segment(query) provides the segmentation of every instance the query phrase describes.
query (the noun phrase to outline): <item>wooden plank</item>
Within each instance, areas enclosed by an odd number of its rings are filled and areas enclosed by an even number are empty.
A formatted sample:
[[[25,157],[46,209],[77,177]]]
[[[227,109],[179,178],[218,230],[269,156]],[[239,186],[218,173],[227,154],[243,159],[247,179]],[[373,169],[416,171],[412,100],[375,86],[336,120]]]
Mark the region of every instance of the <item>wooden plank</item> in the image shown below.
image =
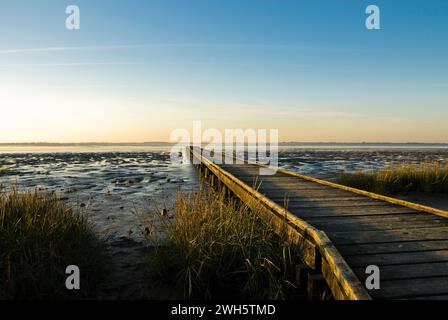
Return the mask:
[[[332,193],[328,193],[328,190],[322,189],[321,187],[317,186],[310,185],[304,186],[297,185],[294,190],[288,191],[286,192],[278,191],[283,193],[280,195],[282,195],[289,192],[293,193],[293,192],[302,197],[305,196],[312,196],[313,194],[317,196],[320,191],[323,197],[325,192],[328,195],[332,195]],[[263,189],[263,185],[256,185],[246,182],[244,183],[246,183],[256,190],[265,192],[269,193],[269,191],[265,191],[265,189]],[[282,185],[278,185],[274,187],[278,189],[280,189],[284,187]],[[340,195],[334,194],[334,196],[338,196]]]
[[[272,189],[275,188],[279,188],[295,190],[300,191],[304,190],[313,191],[321,191],[332,192],[327,187],[307,182],[301,183],[295,182],[290,184],[286,182],[284,178],[273,178],[269,181],[265,180],[259,180],[249,177],[246,178],[237,176],[239,179],[250,186],[256,189],[268,188]]]
[[[343,207],[347,207],[360,208],[362,211],[361,207],[369,206],[370,207],[374,206],[376,207],[382,204],[369,199],[361,200],[335,200],[330,202],[322,201],[314,201],[296,200],[293,198],[288,199],[288,200],[288,209],[293,208],[324,208]],[[279,197],[272,198],[267,196],[272,200],[283,205],[285,198]]]
[[[385,299],[415,298],[429,296],[439,296],[448,295],[448,277],[436,277],[432,278],[421,278],[415,279],[393,280],[389,280],[381,281],[381,290],[370,290],[369,292],[374,298]]]
[[[342,215],[340,216],[353,214],[359,215],[360,214],[367,215],[371,214],[394,213],[407,213],[411,212],[415,213],[422,214],[422,212],[411,209],[404,207],[388,204],[379,204],[372,206],[359,208],[347,207],[341,207],[337,206],[326,208],[310,208],[305,211],[307,212],[319,215],[319,213],[333,212],[337,213]],[[294,209],[294,206],[290,206],[289,209]]]
[[[220,165],[220,167],[228,172],[243,173],[253,173],[257,175],[261,174],[260,173],[260,167],[255,165],[250,165],[244,164],[246,165]],[[274,169],[270,169],[276,174],[283,175],[282,173],[276,173],[278,172]]]
[[[443,300],[448,300],[448,294],[446,295],[437,295],[433,296],[433,295],[421,297],[412,298],[406,298],[406,300],[438,300],[436,301]]]
[[[386,266],[380,266],[380,280],[390,280],[405,279],[416,278],[435,277],[448,276],[448,262],[433,262],[429,263],[413,264]],[[369,276],[365,272],[365,268],[358,267],[353,269],[354,273],[358,276],[360,280],[364,283],[367,276]]]
[[[448,250],[426,251],[414,252],[392,253],[387,253],[366,255],[346,256],[345,258],[347,262],[352,268],[361,267],[365,267],[369,265],[374,265],[381,266],[392,265],[415,264],[419,263],[440,262],[448,262]]]
[[[330,217],[317,217],[309,218],[308,221],[318,223],[323,223],[327,222],[332,223],[338,223],[342,224],[351,223],[375,223],[381,221],[389,222],[412,221],[434,221],[447,222],[448,224],[448,219],[441,217],[436,217],[432,215],[424,213],[418,212],[412,212],[415,213],[410,215],[406,213],[393,213],[389,215],[382,217],[375,214],[366,214],[358,216],[346,216],[338,215]]]
[[[260,171],[261,168],[257,166],[246,165],[244,166],[235,166],[232,165],[228,166],[221,166],[222,169],[233,174],[242,176],[245,175],[254,175],[262,177],[279,176],[284,176],[286,175],[275,170],[270,169],[265,173],[270,173],[268,174],[263,173],[265,172]]]
[[[265,192],[261,190],[257,191],[269,198],[274,200],[281,199],[287,199],[295,202],[302,203],[310,202],[313,203],[325,203],[339,201],[365,201],[365,199],[357,197],[349,197],[329,195],[320,197],[303,197],[299,194],[289,193],[275,192],[277,193],[271,192]]]
[[[228,171],[232,170],[233,169],[244,169],[252,167],[259,168],[258,166],[247,164],[221,164],[220,167],[225,170]]]
[[[359,231],[389,231],[400,230],[404,228],[410,229],[431,228],[437,228],[441,226],[448,226],[448,223],[436,223],[434,224],[428,221],[424,221],[410,222],[403,221],[400,223],[393,223],[379,222],[376,224],[361,224],[353,223],[344,225],[342,224],[331,224],[330,222],[326,223],[313,223],[313,227],[314,226],[319,229],[324,230],[327,232],[346,232],[354,230]]]
[[[263,185],[256,190],[262,193],[276,194],[277,193],[280,195],[287,193],[287,194],[294,195],[301,198],[324,198],[329,196],[328,190],[308,190],[304,189],[300,190],[293,188],[286,188],[282,186],[275,186],[273,189],[269,186],[263,186]],[[331,197],[345,197],[362,198],[360,199],[366,198],[359,195],[355,195],[349,192],[336,190],[336,191],[331,193]]]
[[[448,240],[437,240],[431,241],[417,241],[385,243],[366,244],[344,245],[339,245],[338,250],[346,257],[355,255],[368,254],[395,253],[406,252],[413,252],[435,250],[443,250],[448,249]]]
[[[396,216],[398,215],[390,216],[385,216],[378,218],[378,216],[349,217],[333,218],[334,219],[310,218],[306,221],[314,226],[327,232],[332,231],[350,231],[354,230],[358,231],[379,230],[390,230],[407,228],[412,229],[425,227],[429,228],[434,227],[448,226],[448,219],[443,218],[435,219],[428,215],[420,214],[422,215],[414,215],[410,217]]]
[[[343,212],[333,210],[333,208],[330,210],[326,210],[330,208],[316,208],[319,210],[310,210],[315,208],[296,208],[292,209],[290,208],[289,210],[299,217],[308,221],[308,220],[318,218],[323,219],[327,219],[331,222],[331,219],[336,219],[340,217],[377,217],[381,220],[381,217],[393,216],[398,214],[411,217],[413,216],[417,216],[421,213],[417,212],[396,211],[390,212],[386,211],[374,212],[376,211],[371,211],[364,213],[359,208],[355,208],[358,210],[354,210],[346,212],[342,211]],[[370,207],[362,207],[366,208],[370,209]],[[344,208],[350,208],[349,206]]]
[[[294,177],[289,177],[280,175],[266,176],[243,175],[237,174],[230,172],[232,174],[237,177],[241,180],[246,181],[248,180],[251,181],[255,180],[259,182],[270,183],[279,183],[287,185],[311,185],[322,188],[323,189],[332,190],[328,186],[320,185],[309,181],[298,179]]]
[[[334,243],[338,245],[346,244],[379,243],[409,241],[430,240],[448,240],[448,227],[440,227],[438,228],[423,228],[415,230],[402,229],[398,230],[381,232],[383,231],[366,231],[360,232],[356,231],[348,232],[328,232],[327,234]]]
[[[234,173],[230,172],[236,176],[247,179],[251,179],[249,178],[255,179],[259,181],[265,181],[266,183],[273,182],[279,182],[289,185],[293,186],[295,184],[312,184],[326,188],[333,189],[333,188],[323,185],[318,184],[311,181],[309,181],[292,176],[287,175],[283,174],[267,175],[258,175],[247,173]]]
[[[363,216],[384,216],[397,214],[410,215],[420,215],[421,212],[411,210],[411,209],[400,207],[394,207],[389,205],[375,206],[353,207],[345,207],[311,208],[306,208],[293,206],[289,204],[287,209],[292,213],[304,219],[313,218],[331,218],[340,217]]]

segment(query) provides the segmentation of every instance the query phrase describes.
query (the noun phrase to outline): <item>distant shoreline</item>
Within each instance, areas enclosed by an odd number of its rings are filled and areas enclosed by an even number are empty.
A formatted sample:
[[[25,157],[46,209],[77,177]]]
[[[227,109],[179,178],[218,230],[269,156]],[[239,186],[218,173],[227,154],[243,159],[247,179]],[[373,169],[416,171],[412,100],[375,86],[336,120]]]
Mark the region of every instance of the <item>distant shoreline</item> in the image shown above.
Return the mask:
[[[448,147],[448,142],[444,143],[416,142],[407,142],[403,143],[393,142],[279,142],[278,146],[439,146]],[[23,146],[30,147],[34,146],[41,147],[45,147],[78,146],[173,146],[178,143],[164,142],[151,142],[135,143],[131,142],[127,143],[126,142],[118,143],[96,142],[68,143],[58,143],[36,142],[21,142],[19,143],[0,143],[0,146],[11,146],[18,147]],[[203,144],[207,144],[207,142],[203,142]]]

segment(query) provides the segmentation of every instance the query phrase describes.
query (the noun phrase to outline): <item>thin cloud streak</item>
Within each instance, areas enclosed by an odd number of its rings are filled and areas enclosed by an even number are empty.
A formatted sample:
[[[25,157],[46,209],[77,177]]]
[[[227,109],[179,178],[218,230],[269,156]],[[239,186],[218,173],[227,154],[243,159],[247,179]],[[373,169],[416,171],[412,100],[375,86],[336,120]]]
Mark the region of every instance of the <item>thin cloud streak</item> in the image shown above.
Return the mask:
[[[153,61],[151,62],[96,62],[52,63],[22,63],[0,64],[0,68],[19,67],[68,67],[91,66],[127,66],[125,65],[134,66],[132,65],[139,66],[197,66],[224,67],[236,67],[240,68],[245,67],[255,67],[259,66],[255,63],[251,64],[249,63],[245,63],[203,62],[163,62]],[[284,67],[301,69],[313,67],[309,65],[288,64],[276,63],[276,67]]]
[[[172,44],[166,43],[166,44],[120,45],[88,46],[76,46],[52,47],[30,48],[8,49],[0,49],[0,54],[32,53],[47,52],[81,51],[98,50],[112,50],[133,49],[182,48],[228,48],[247,49],[251,48],[258,49],[289,50],[299,50],[337,52],[363,52],[365,50],[349,48],[337,48],[314,46],[287,45],[277,44],[243,44],[239,43],[207,44]]]
[[[146,65],[149,63],[141,62],[143,63],[135,62],[87,62],[85,63],[41,63],[19,64],[0,64],[1,69],[2,68],[11,67],[66,67],[75,66],[73,67],[80,66],[90,66],[103,65],[107,66],[112,65]]]

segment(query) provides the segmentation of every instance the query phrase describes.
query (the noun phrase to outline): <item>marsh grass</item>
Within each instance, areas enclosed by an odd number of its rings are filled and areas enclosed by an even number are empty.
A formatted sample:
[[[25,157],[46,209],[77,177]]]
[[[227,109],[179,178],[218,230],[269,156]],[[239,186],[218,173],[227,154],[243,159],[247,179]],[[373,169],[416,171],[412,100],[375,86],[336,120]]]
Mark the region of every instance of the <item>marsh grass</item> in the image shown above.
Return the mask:
[[[9,169],[5,167],[0,167],[0,176],[1,174],[5,174],[9,173]]]
[[[444,193],[448,193],[448,164],[429,163],[419,164],[420,165],[411,164],[396,166],[392,166],[376,172],[359,172],[351,174],[345,174],[338,178],[337,182],[343,185],[349,186],[382,194],[395,194],[409,192]]]
[[[149,256],[149,283],[169,284],[181,292],[182,298],[191,299],[288,299],[296,297],[297,291],[294,284],[295,266],[298,262],[299,252],[287,242],[286,238],[276,234],[272,226],[263,221],[256,210],[252,210],[234,200],[225,199],[223,191],[216,193],[207,189],[194,193],[179,193],[176,197],[174,205],[174,218],[162,217],[162,225],[166,236],[162,243],[154,236],[156,230],[153,224],[145,230],[154,249]],[[160,223],[156,224],[160,229]]]
[[[14,188],[10,191],[0,190],[0,299],[59,299],[84,298],[93,296],[97,285],[105,276],[104,259],[101,246],[94,236],[90,226],[83,215],[74,212],[71,207],[58,199],[54,194],[39,192],[21,192]],[[81,290],[70,291],[66,289],[65,284],[66,275],[65,270],[68,265],[77,265],[81,272]]]

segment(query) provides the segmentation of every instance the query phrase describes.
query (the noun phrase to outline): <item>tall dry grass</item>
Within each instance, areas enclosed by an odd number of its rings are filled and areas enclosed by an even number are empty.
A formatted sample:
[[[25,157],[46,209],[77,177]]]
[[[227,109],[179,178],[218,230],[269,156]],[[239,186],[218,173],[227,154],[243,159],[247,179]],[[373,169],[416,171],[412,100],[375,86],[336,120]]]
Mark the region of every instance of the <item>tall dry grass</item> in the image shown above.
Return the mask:
[[[155,249],[149,254],[150,281],[172,285],[182,292],[183,297],[189,299],[228,299],[286,299],[294,297],[297,292],[294,283],[294,267],[298,262],[298,251],[289,244],[286,238],[275,234],[273,227],[262,220],[257,212],[233,200],[226,199],[222,193],[204,190],[196,193],[178,193],[174,206],[174,219],[164,218],[162,223],[166,237],[163,243],[158,242],[156,237],[151,236],[156,231],[153,225],[147,228],[148,237]]]
[[[8,191],[0,189],[0,299],[48,299],[81,298],[93,296],[98,283],[103,279],[105,272],[101,245],[94,236],[92,230],[85,217],[74,212],[70,206],[60,201],[54,194],[39,192],[21,192],[15,189]],[[81,291],[70,291],[66,289],[65,284],[66,275],[65,270],[68,265],[77,265],[81,272]]]
[[[448,164],[428,163],[424,163],[419,165],[413,164],[395,166],[391,166],[385,169],[374,172],[359,172],[351,174],[345,174],[338,178],[337,182],[344,185],[383,194],[393,194],[416,191],[416,192],[439,193],[448,193]]]

